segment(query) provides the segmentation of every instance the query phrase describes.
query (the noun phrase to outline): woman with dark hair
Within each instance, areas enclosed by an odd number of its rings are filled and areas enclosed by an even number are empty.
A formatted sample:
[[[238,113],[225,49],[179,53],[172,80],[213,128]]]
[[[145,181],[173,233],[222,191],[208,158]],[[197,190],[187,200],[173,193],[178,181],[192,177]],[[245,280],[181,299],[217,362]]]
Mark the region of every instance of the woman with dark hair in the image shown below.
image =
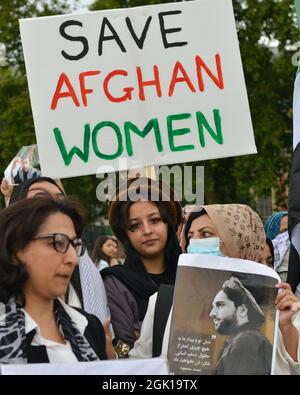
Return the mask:
[[[76,307],[82,308],[89,313],[97,316],[103,324],[110,317],[105,290],[103,282],[92,261],[86,252],[83,256],[79,257],[79,263],[73,272],[65,297],[67,304]],[[10,200],[10,204],[21,200],[35,197],[52,196],[53,199],[60,200],[65,198],[63,187],[60,182],[47,177],[40,177],[25,181],[14,189]]]
[[[78,258],[84,253],[85,247],[80,237],[83,229],[83,218],[77,205],[68,201],[42,197],[36,197],[15,203],[0,213],[0,300],[1,304],[0,321],[0,364],[13,364],[50,362],[55,363],[83,361],[94,361],[100,359],[107,359],[104,330],[100,321],[94,316],[67,306],[59,297],[64,295],[74,269],[78,263]]]
[[[147,309],[149,297],[158,291],[160,284],[174,284],[176,275],[178,259],[181,252],[176,234],[177,228],[181,221],[181,206],[172,196],[168,197],[164,195],[165,190],[160,182],[144,178],[130,180],[125,188],[120,188],[115,197],[110,203],[108,211],[109,222],[117,238],[123,243],[126,256],[124,265],[115,266],[101,270],[101,274],[104,280],[115,336],[129,347],[124,347],[128,351],[139,336],[141,325]]]
[[[224,205],[207,205],[189,215],[184,232],[186,241],[185,246],[187,250],[192,239],[204,239],[219,238],[220,254],[230,257],[250,260],[265,264],[263,255],[266,238],[262,222],[258,215],[248,206],[235,204],[226,204]],[[296,297],[292,292],[288,283],[277,283],[276,288],[283,290],[278,295],[275,302],[277,308],[280,312],[279,317],[279,334],[277,346],[275,374],[299,374],[300,342],[299,344],[300,313],[295,313],[300,307]],[[159,325],[157,325],[154,314],[156,307],[156,301],[160,299],[157,294],[151,296],[147,312],[141,330],[140,338],[136,342],[129,356],[137,359],[155,357],[161,355],[166,356],[171,322],[171,312],[168,314],[172,305],[172,293],[168,292],[171,296],[170,301],[163,300],[169,308],[161,308],[161,311],[165,311],[165,316],[160,318]],[[216,253],[208,249],[209,244],[205,244],[206,250],[190,251],[194,253]],[[161,336],[153,336],[157,332]],[[255,369],[255,363],[251,366]],[[156,331],[158,326],[160,330]]]
[[[99,236],[96,241],[94,245],[93,251],[91,257],[97,268],[100,271],[105,268],[118,264],[116,257],[117,250],[118,246],[117,240],[113,237],[109,236]]]

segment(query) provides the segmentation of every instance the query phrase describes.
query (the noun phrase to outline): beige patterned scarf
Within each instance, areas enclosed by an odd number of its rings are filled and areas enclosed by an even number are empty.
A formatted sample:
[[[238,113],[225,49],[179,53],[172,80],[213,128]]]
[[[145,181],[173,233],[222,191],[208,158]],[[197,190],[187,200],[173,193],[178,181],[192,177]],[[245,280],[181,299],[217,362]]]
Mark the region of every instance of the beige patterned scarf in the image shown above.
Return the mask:
[[[258,214],[249,207],[250,206],[239,204],[226,204],[222,205],[216,204],[214,205],[204,205],[203,207],[207,213],[218,232],[227,252],[230,257],[250,260],[258,262],[262,254],[266,242],[266,238],[262,222]]]

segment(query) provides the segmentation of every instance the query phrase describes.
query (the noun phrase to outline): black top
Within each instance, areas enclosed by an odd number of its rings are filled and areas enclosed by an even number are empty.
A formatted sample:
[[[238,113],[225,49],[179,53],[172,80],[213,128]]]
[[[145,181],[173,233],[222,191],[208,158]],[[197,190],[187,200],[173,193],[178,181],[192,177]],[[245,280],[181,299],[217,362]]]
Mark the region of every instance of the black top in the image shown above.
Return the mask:
[[[157,287],[158,287],[162,284],[167,284],[168,282],[168,280],[165,272],[158,274],[156,274],[148,273],[148,278],[149,276],[150,280],[154,282]]]

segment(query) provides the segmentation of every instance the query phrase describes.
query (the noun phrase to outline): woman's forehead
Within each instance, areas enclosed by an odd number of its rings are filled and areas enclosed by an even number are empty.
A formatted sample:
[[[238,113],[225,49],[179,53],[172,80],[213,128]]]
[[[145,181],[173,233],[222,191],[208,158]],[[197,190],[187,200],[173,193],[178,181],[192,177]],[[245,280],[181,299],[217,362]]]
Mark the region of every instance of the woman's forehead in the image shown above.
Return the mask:
[[[139,201],[132,204],[129,209],[129,217],[139,217],[159,212],[159,210],[157,206],[154,202],[144,201]]]
[[[191,228],[197,227],[208,227],[215,228],[214,225],[207,214],[204,214],[199,217],[198,217],[192,221]]]

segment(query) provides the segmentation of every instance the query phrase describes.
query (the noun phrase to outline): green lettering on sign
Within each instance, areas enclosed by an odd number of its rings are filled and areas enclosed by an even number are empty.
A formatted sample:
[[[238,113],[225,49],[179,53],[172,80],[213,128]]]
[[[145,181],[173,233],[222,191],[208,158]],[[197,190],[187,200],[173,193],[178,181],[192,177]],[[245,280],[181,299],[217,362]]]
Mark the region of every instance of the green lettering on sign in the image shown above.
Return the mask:
[[[115,123],[108,121],[104,121],[102,122],[97,124],[94,128],[92,134],[92,143],[93,149],[96,155],[100,158],[108,160],[112,160],[115,159],[121,155],[123,151],[123,146],[122,135],[119,127]],[[109,127],[112,128],[115,133],[117,140],[118,148],[115,154],[108,155],[103,153],[99,151],[99,145],[97,141],[98,134],[100,130],[105,127]]]
[[[77,146],[72,147],[70,151],[68,153],[65,146],[63,138],[59,128],[54,128],[53,132],[58,146],[63,159],[66,166],[69,166],[71,163],[74,155],[76,155],[86,164],[89,158],[89,154],[90,130],[90,126],[91,125],[87,124],[84,127],[84,147],[82,152]]]
[[[173,121],[174,121],[192,118],[190,113],[184,113],[182,114],[171,115],[167,116],[167,124],[169,143],[170,148],[172,152],[184,151],[188,150],[192,150],[196,147],[193,145],[189,145],[175,146],[174,138],[177,136],[181,136],[190,133],[190,129],[187,128],[173,129]]]
[[[131,135],[130,133],[131,131],[136,134],[140,137],[144,138],[148,135],[152,128],[153,129],[154,129],[155,138],[156,140],[156,144],[158,152],[162,152],[163,150],[160,131],[158,122],[159,121],[155,118],[149,121],[146,126],[142,131],[135,125],[131,122],[129,121],[125,122],[124,127],[126,146],[129,157],[133,155],[133,150],[132,146]]]
[[[218,109],[214,109],[213,111],[214,115],[214,120],[215,124],[216,132],[211,128],[206,119],[203,113],[199,112],[196,112],[198,127],[199,136],[201,147],[205,147],[204,128],[207,130],[216,143],[222,145],[224,141],[223,139],[222,130],[220,111]]]

